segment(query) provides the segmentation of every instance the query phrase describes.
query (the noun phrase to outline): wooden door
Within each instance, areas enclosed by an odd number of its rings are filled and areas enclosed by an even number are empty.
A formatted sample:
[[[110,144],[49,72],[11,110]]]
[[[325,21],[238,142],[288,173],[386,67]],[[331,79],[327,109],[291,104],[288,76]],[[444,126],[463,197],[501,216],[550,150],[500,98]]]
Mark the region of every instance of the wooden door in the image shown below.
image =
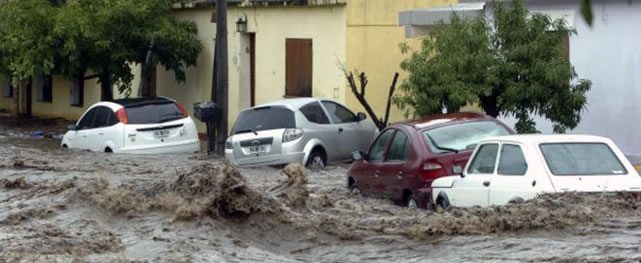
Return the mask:
[[[312,95],[313,48],[311,39],[286,39],[286,97],[311,97]]]

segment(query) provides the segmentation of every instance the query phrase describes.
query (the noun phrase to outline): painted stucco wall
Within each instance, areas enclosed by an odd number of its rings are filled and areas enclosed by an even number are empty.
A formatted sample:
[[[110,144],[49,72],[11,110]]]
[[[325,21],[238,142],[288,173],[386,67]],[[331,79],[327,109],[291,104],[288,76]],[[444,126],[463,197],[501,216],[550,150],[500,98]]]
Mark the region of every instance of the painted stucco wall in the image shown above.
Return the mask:
[[[356,70],[367,73],[369,81],[365,96],[376,113],[382,118],[388,97],[388,92],[395,72],[401,73],[400,83],[404,75],[400,68],[400,64],[407,55],[402,54],[399,48],[399,43],[407,43],[414,47],[418,47],[419,39],[406,39],[403,27],[398,25],[398,15],[400,11],[446,5],[457,1],[436,0],[348,0],[347,13],[347,69]],[[364,111],[361,105],[350,90],[346,87],[345,94],[346,100],[350,108],[359,111]],[[404,120],[403,111],[393,107],[391,112],[390,121]]]
[[[346,34],[345,5],[334,5],[330,6],[250,7],[230,7],[228,13],[229,81],[229,128],[233,125],[238,113],[249,106],[249,64],[248,53],[249,39],[246,34],[235,32],[235,23],[239,17],[248,17],[248,32],[255,32],[256,58],[256,94],[255,101],[257,105],[271,101],[283,99],[285,94],[285,44],[287,38],[310,38],[313,42],[313,63],[312,96],[317,97],[331,98],[341,102],[345,102],[344,82],[337,62],[346,60],[345,38]],[[183,83],[176,82],[173,73],[158,69],[157,90],[159,95],[172,97],[184,104],[189,111],[193,111],[193,103],[210,99],[213,67],[214,50],[215,24],[211,23],[212,8],[199,8],[174,11],[175,17],[196,22],[203,49],[195,67],[190,67],[187,71],[187,81]],[[199,130],[204,131],[204,124],[198,123]]]
[[[592,88],[587,97],[587,106],[582,116],[581,124],[571,133],[585,133],[605,136],[612,138],[619,147],[626,153],[640,155],[641,151],[641,129],[637,128],[641,120],[641,49],[641,1],[613,0],[611,1],[593,1],[592,7],[594,18],[592,27],[588,26],[584,21],[579,10],[579,1],[568,1],[564,4],[560,4],[556,1],[546,1],[530,2],[527,7],[531,10],[551,10],[558,15],[559,10],[570,15],[573,24],[577,31],[577,35],[572,35],[570,39],[570,60],[580,78],[592,80]],[[538,128],[542,133],[552,133],[552,125],[543,118],[536,118]],[[511,119],[506,119],[512,125],[515,121]]]
[[[77,120],[86,110],[89,107],[100,100],[100,85],[96,79],[85,80],[84,85],[84,95],[82,107],[71,106],[70,91],[73,83],[70,79],[57,75],[52,78],[52,102],[43,102],[38,100],[36,87],[32,85],[32,115],[36,117],[47,118],[60,118],[70,120]],[[13,109],[13,98],[0,96],[0,109],[11,112]],[[137,93],[139,82],[139,66],[131,66],[135,76],[132,82],[132,96]],[[21,91],[21,113],[26,113],[26,92],[24,88]],[[125,96],[118,93],[117,89],[114,88],[114,99],[122,98]],[[89,76],[91,73],[87,73]]]

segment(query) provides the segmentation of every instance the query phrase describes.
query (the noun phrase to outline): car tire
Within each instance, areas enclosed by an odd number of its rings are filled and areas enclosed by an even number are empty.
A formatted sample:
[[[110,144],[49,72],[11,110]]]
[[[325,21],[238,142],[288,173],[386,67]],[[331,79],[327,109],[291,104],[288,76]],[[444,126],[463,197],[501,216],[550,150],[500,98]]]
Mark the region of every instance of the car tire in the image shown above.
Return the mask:
[[[406,198],[405,202],[405,206],[408,208],[414,209],[418,209],[419,208],[417,200],[415,199],[413,195],[410,195]]]
[[[307,162],[306,167],[311,170],[315,171],[324,169],[326,165],[326,160],[327,160],[326,156],[321,152],[319,151],[315,151],[310,154],[310,155]]]
[[[446,195],[441,193],[437,198],[436,203],[436,207],[439,207],[443,209],[447,209],[451,206],[448,198]]]

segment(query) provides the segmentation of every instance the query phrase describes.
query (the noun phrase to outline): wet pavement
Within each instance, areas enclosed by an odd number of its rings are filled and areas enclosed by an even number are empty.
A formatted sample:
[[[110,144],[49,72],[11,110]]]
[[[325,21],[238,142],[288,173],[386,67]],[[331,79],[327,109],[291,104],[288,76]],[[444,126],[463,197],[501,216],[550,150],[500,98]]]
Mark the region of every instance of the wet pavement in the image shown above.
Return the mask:
[[[388,201],[361,197],[347,192],[345,178],[348,164],[335,164],[320,172],[309,173],[299,167],[288,167],[282,171],[273,167],[237,169],[220,160],[198,155],[135,156],[87,152],[61,149],[56,138],[33,138],[26,133],[3,130],[0,134],[0,262],[212,262],[528,262],[639,262],[641,258],[641,211],[621,197],[570,194],[544,197],[516,206],[462,209],[435,212],[411,210],[397,206]]]

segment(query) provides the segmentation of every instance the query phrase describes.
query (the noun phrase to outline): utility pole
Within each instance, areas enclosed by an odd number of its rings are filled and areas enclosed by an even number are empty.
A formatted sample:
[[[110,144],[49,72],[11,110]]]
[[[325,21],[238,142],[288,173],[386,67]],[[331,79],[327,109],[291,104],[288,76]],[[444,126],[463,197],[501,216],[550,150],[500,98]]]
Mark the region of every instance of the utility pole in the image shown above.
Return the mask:
[[[227,138],[228,106],[228,54],[227,31],[227,0],[216,0],[216,29],[215,50],[213,83],[212,84],[212,98],[221,109],[221,117],[216,124],[216,130],[214,138],[209,138],[211,147],[212,141],[216,141],[215,150],[218,155],[224,155],[224,145]]]

